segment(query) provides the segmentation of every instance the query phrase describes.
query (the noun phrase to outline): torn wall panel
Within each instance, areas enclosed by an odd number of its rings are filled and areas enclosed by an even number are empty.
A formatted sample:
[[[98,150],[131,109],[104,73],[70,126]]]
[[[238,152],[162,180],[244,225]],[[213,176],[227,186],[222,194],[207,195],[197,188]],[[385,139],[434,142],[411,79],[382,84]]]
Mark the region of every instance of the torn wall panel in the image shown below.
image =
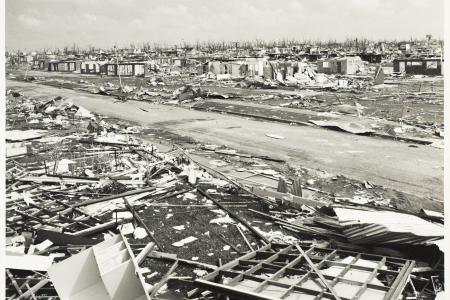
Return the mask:
[[[150,298],[146,291],[144,279],[136,270],[137,266],[134,256],[126,240],[121,234],[114,237],[92,247],[72,257],[52,266],[48,271],[50,277],[59,295],[62,300],[82,300],[86,299],[123,300],[137,299],[142,300]]]

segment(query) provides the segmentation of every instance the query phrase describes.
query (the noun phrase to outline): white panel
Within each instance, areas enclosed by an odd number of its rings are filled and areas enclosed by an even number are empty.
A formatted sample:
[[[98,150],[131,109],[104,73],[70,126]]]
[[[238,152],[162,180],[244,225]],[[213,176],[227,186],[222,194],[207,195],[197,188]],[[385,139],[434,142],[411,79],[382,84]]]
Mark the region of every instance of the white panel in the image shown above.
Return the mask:
[[[111,257],[111,256],[115,255],[121,251],[126,248],[122,240],[121,242],[113,245],[107,248],[100,252],[97,252],[97,250],[95,250],[95,255],[97,259],[98,262],[100,262],[106,259]]]
[[[151,299],[144,289],[145,283],[142,277],[137,275],[135,266],[132,260],[130,260],[130,249],[126,246],[126,242],[120,234],[61,262],[52,266],[48,269],[48,273],[53,283],[58,294],[62,300],[125,300],[136,299],[140,300]],[[98,265],[96,255],[105,259]],[[99,267],[106,271],[101,276]]]
[[[123,241],[122,236],[120,235],[115,235],[115,236],[98,244],[92,247],[95,249],[95,253],[98,254],[102,252],[104,250],[114,245],[115,244],[120,242]]]
[[[60,296],[61,300],[111,300],[103,283],[103,281],[98,281],[98,282],[91,286],[86,289],[82,290],[76,294],[71,296],[68,298],[63,298]]]
[[[69,299],[69,297],[78,293],[101,281],[100,273],[94,256],[93,249],[90,248],[65,260],[53,265],[48,269],[48,273],[61,299]]]
[[[105,273],[121,264],[126,261],[130,259],[130,256],[127,249],[124,249],[112,257],[106,259],[99,263],[99,267],[101,274]]]
[[[23,155],[27,153],[27,148],[26,146],[22,147],[15,147],[9,148],[7,145],[6,150],[6,157],[16,156],[19,155]]]
[[[102,275],[102,278],[106,288],[112,300],[126,300],[135,299],[140,297],[146,293],[138,277],[135,273],[135,268],[131,260],[129,260],[118,267]]]
[[[4,267],[8,269],[30,270],[39,271],[47,271],[53,262],[53,257],[36,255],[13,255],[15,256],[6,255],[4,262]]]

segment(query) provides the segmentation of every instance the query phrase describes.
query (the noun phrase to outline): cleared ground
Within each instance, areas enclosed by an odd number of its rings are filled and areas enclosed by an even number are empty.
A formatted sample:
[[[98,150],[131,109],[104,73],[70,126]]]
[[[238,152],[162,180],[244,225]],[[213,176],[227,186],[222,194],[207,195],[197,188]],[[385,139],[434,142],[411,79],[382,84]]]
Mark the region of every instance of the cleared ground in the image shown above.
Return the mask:
[[[191,137],[202,142],[223,145],[252,154],[284,159],[291,165],[324,170],[331,173],[342,174],[348,177],[360,180],[368,180],[376,184],[418,195],[443,200],[444,158],[444,151],[426,146],[411,147],[406,143],[369,137],[305,126],[291,126],[279,123],[265,122],[221,114],[190,110],[181,107],[161,105],[138,101],[114,102],[114,98],[88,94],[72,90],[62,89],[29,83],[6,80],[6,87],[43,100],[59,95],[68,100],[89,110],[154,128],[166,129],[175,133]],[[284,136],[286,139],[275,139],[267,137],[267,133]]]

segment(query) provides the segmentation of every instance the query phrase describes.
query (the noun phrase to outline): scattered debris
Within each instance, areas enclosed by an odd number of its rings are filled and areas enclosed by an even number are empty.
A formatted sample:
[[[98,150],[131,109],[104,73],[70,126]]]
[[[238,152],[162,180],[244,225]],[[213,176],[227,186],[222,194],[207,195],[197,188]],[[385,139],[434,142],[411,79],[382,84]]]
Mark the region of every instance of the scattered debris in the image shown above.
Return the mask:
[[[358,181],[336,174],[285,165],[282,159],[266,156],[253,156],[225,146],[191,141],[188,145],[162,130],[128,123],[91,112],[60,97],[34,99],[18,91],[7,91],[6,172],[6,289],[8,297],[26,298],[43,296],[65,299],[83,299],[94,296],[104,299],[140,299],[161,298],[168,291],[179,297],[210,297],[213,292],[240,299],[296,298],[305,296],[344,299],[396,299],[401,296],[427,299],[443,297],[444,214],[431,210],[442,203],[430,198],[437,206],[418,207],[414,196],[384,188],[371,180]],[[206,63],[207,70],[192,76],[158,63],[148,67],[151,75],[139,85],[116,83],[86,84],[87,80],[72,82],[66,80],[36,79],[37,83],[76,89],[117,98],[113,101],[141,100],[139,113],[150,115],[155,107],[170,110],[173,105],[213,112],[234,114],[249,118],[261,118],[293,125],[313,125],[334,128],[355,134],[382,134],[407,139],[413,134],[433,137],[432,147],[444,149],[444,130],[439,111],[429,116],[410,107],[414,102],[434,105],[444,101],[435,90],[412,91],[412,82],[391,74],[381,66],[358,65],[357,74],[321,74],[315,71],[316,65],[300,61],[263,67],[272,75],[256,76],[243,66],[252,65],[251,61],[241,62],[237,72],[232,62],[212,61]],[[381,111],[377,105],[404,103],[395,113]],[[229,73],[211,72],[210,66],[225,67],[232,66]],[[308,118],[299,114],[300,108],[312,110]],[[268,138],[285,139],[282,135],[266,133]],[[363,153],[357,149],[344,149],[346,154]],[[233,93],[216,88],[239,87]],[[197,60],[192,66],[204,69]]]
[[[285,137],[283,136],[272,134],[266,134],[267,137],[269,137],[277,139],[285,139]]]

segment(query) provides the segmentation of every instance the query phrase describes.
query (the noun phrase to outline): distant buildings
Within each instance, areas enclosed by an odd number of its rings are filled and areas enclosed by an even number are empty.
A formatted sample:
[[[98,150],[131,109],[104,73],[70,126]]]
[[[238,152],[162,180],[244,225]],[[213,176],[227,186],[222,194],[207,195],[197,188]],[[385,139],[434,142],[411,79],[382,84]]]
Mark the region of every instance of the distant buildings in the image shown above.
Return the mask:
[[[403,72],[407,74],[434,75],[443,75],[444,73],[443,60],[436,58],[430,59],[432,58],[417,58],[413,59],[395,59],[393,62],[393,72]]]
[[[347,57],[327,59],[321,59],[317,61],[317,70],[319,73],[330,74],[338,73],[339,74],[355,74],[358,70],[362,63],[361,58],[357,56]]]
[[[440,57],[443,52],[443,41],[434,41],[430,35],[425,39],[420,41],[388,42],[375,42],[365,41],[361,43],[349,40],[344,43],[297,44],[287,42],[266,44],[262,43],[237,45],[221,43],[199,45],[195,48],[191,46],[162,48],[156,45],[152,50],[148,44],[142,49],[132,47],[128,48],[103,50],[90,47],[88,51],[81,53],[75,50],[70,51],[65,48],[64,52],[45,50],[39,53],[33,52],[29,54],[20,52],[6,54],[7,62],[11,64],[25,64],[41,70],[64,72],[78,72],[84,74],[98,74],[110,76],[148,76],[150,72],[171,71],[177,71],[204,74],[210,72],[219,75],[227,74],[238,77],[262,76],[266,78],[283,79],[303,72],[305,66],[317,63],[317,72],[328,74],[355,74],[363,63],[378,64],[395,59],[394,66],[395,70],[413,74],[442,74],[443,70],[440,63]],[[439,61],[436,67],[432,61]]]
[[[120,62],[118,63],[107,63],[104,65],[105,69],[105,75],[110,76],[147,76],[149,71],[148,68],[149,64],[146,62]]]
[[[82,74],[95,74],[106,73],[103,71],[102,73],[102,68],[104,69],[103,64],[104,66],[104,63],[97,61],[91,60],[86,60],[81,63],[80,70]]]

